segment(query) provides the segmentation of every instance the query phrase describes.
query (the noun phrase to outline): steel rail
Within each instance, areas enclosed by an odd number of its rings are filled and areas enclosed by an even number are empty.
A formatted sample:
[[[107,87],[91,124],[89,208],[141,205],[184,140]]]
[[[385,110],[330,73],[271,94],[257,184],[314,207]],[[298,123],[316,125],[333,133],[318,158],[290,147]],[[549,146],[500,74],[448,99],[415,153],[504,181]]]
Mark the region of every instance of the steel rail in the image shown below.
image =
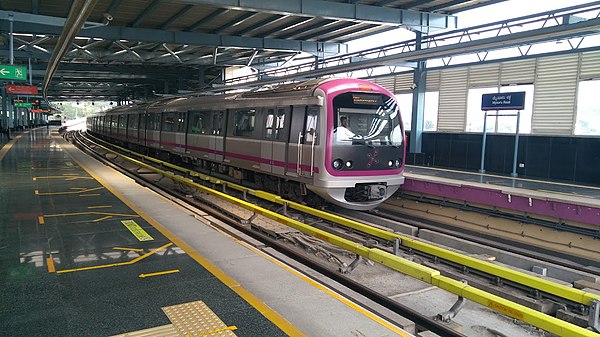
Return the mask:
[[[444,276],[438,271],[377,248],[368,247],[289,218],[283,215],[202,185],[190,178],[192,171],[148,156],[137,155],[144,160],[149,160],[179,171],[185,176],[162,170],[139,160],[128,157],[99,144],[98,146],[134,164],[162,175],[174,181],[216,196],[231,203],[320,239],[324,241],[379,263],[400,272],[485,306],[496,311],[560,336],[581,336],[598,337],[594,332],[505,299],[448,277]],[[590,305],[592,300],[600,301],[599,295],[568,287],[470,257],[405,236],[371,227],[364,224],[303,205],[285,200],[273,194],[241,187],[258,197],[282,204],[287,203],[290,207],[309,214],[318,216],[333,222],[383,238],[388,238],[392,241],[400,239],[402,245],[449,261],[453,261],[474,269],[525,285],[579,303]],[[226,181],[216,180],[225,185],[232,186]],[[135,152],[114,146],[129,153]]]
[[[252,230],[239,226],[239,222],[228,217],[207,204],[191,204],[189,200],[179,201],[171,199],[192,212],[194,207],[202,210],[235,228],[257,239],[267,241],[269,246],[328,277],[353,290],[392,311],[410,320],[419,326],[429,330],[441,336],[456,337],[465,337],[466,335],[453,329],[446,324],[410,308],[355,281],[333,269],[302,254],[298,254],[296,250],[263,233]],[[165,190],[151,181],[139,175],[134,174],[125,168],[108,160],[81,140],[87,137],[75,134],[74,139],[83,150],[96,158],[135,180],[142,182],[160,194],[170,197],[178,197],[179,195]],[[393,318],[386,313],[381,313],[373,308],[369,308],[385,319],[394,322]],[[228,230],[217,224],[212,224],[226,231]],[[97,143],[90,141],[97,146],[102,146]],[[360,300],[349,298],[360,303]],[[158,162],[157,159],[151,162]],[[264,252],[271,255],[269,252]]]

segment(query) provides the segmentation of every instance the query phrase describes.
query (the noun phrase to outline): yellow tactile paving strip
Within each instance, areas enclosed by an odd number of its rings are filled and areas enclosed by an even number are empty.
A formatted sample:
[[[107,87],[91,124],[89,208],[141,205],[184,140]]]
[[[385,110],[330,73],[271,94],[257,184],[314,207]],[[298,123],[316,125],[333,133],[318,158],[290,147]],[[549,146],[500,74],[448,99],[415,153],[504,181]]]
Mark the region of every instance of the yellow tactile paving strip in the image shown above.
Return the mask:
[[[174,326],[179,332],[181,336],[237,336],[231,331],[236,329],[236,326],[228,327],[203,301],[196,301],[162,308],[165,313]]]
[[[180,335],[172,324],[160,326],[153,328],[145,329],[141,330],[112,336],[113,337],[180,337]]]

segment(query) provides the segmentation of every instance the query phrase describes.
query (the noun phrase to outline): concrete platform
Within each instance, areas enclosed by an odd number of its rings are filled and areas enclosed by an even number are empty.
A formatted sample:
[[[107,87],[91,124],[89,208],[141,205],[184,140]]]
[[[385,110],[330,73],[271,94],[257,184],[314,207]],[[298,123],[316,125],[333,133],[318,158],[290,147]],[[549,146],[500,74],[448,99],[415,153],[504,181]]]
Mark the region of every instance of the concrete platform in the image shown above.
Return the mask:
[[[589,224],[593,228],[600,226],[600,187],[574,185],[570,184],[509,177],[424,167],[407,166],[405,172],[405,183],[398,192],[418,193],[453,200],[465,201],[476,204],[530,214],[535,216],[550,217],[578,223],[584,226]]]
[[[257,247],[241,242],[211,226],[206,219],[194,217],[181,207],[88,157],[58,136],[55,128],[40,128],[25,132],[0,150],[0,330],[10,336],[110,336],[151,328],[171,334],[208,333],[243,336],[411,336],[406,332],[374,315],[319,283],[275,260]],[[180,325],[188,318],[179,318],[174,322],[167,317],[168,307],[201,303],[203,311],[210,310],[219,321],[218,325],[194,321],[196,326],[210,327],[211,331],[197,331]]]

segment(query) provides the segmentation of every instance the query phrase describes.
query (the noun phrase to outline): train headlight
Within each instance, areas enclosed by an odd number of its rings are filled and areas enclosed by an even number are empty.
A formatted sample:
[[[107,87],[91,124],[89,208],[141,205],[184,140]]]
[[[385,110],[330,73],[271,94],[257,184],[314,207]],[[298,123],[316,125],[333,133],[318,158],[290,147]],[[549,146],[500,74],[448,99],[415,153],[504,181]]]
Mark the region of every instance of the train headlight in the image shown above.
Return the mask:
[[[347,161],[345,164],[346,168],[350,169],[350,167],[351,169],[353,165],[352,161]]]
[[[337,159],[333,161],[332,165],[334,169],[339,170],[343,167],[343,161],[341,159]]]
[[[395,165],[396,167],[400,167],[401,165],[401,161],[398,159],[395,160]]]
[[[389,162],[388,160],[388,166],[391,167],[395,164],[394,163],[391,159]]]

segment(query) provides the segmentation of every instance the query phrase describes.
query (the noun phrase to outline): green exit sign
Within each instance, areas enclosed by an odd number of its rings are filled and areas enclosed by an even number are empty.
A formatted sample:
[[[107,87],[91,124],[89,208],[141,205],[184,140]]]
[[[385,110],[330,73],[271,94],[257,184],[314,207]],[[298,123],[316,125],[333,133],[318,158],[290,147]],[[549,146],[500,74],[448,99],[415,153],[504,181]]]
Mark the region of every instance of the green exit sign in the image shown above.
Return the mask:
[[[0,79],[21,80],[27,80],[27,71],[26,67],[9,65],[0,65]]]
[[[16,107],[30,108],[32,107],[32,103],[19,102],[15,102],[14,105]]]

